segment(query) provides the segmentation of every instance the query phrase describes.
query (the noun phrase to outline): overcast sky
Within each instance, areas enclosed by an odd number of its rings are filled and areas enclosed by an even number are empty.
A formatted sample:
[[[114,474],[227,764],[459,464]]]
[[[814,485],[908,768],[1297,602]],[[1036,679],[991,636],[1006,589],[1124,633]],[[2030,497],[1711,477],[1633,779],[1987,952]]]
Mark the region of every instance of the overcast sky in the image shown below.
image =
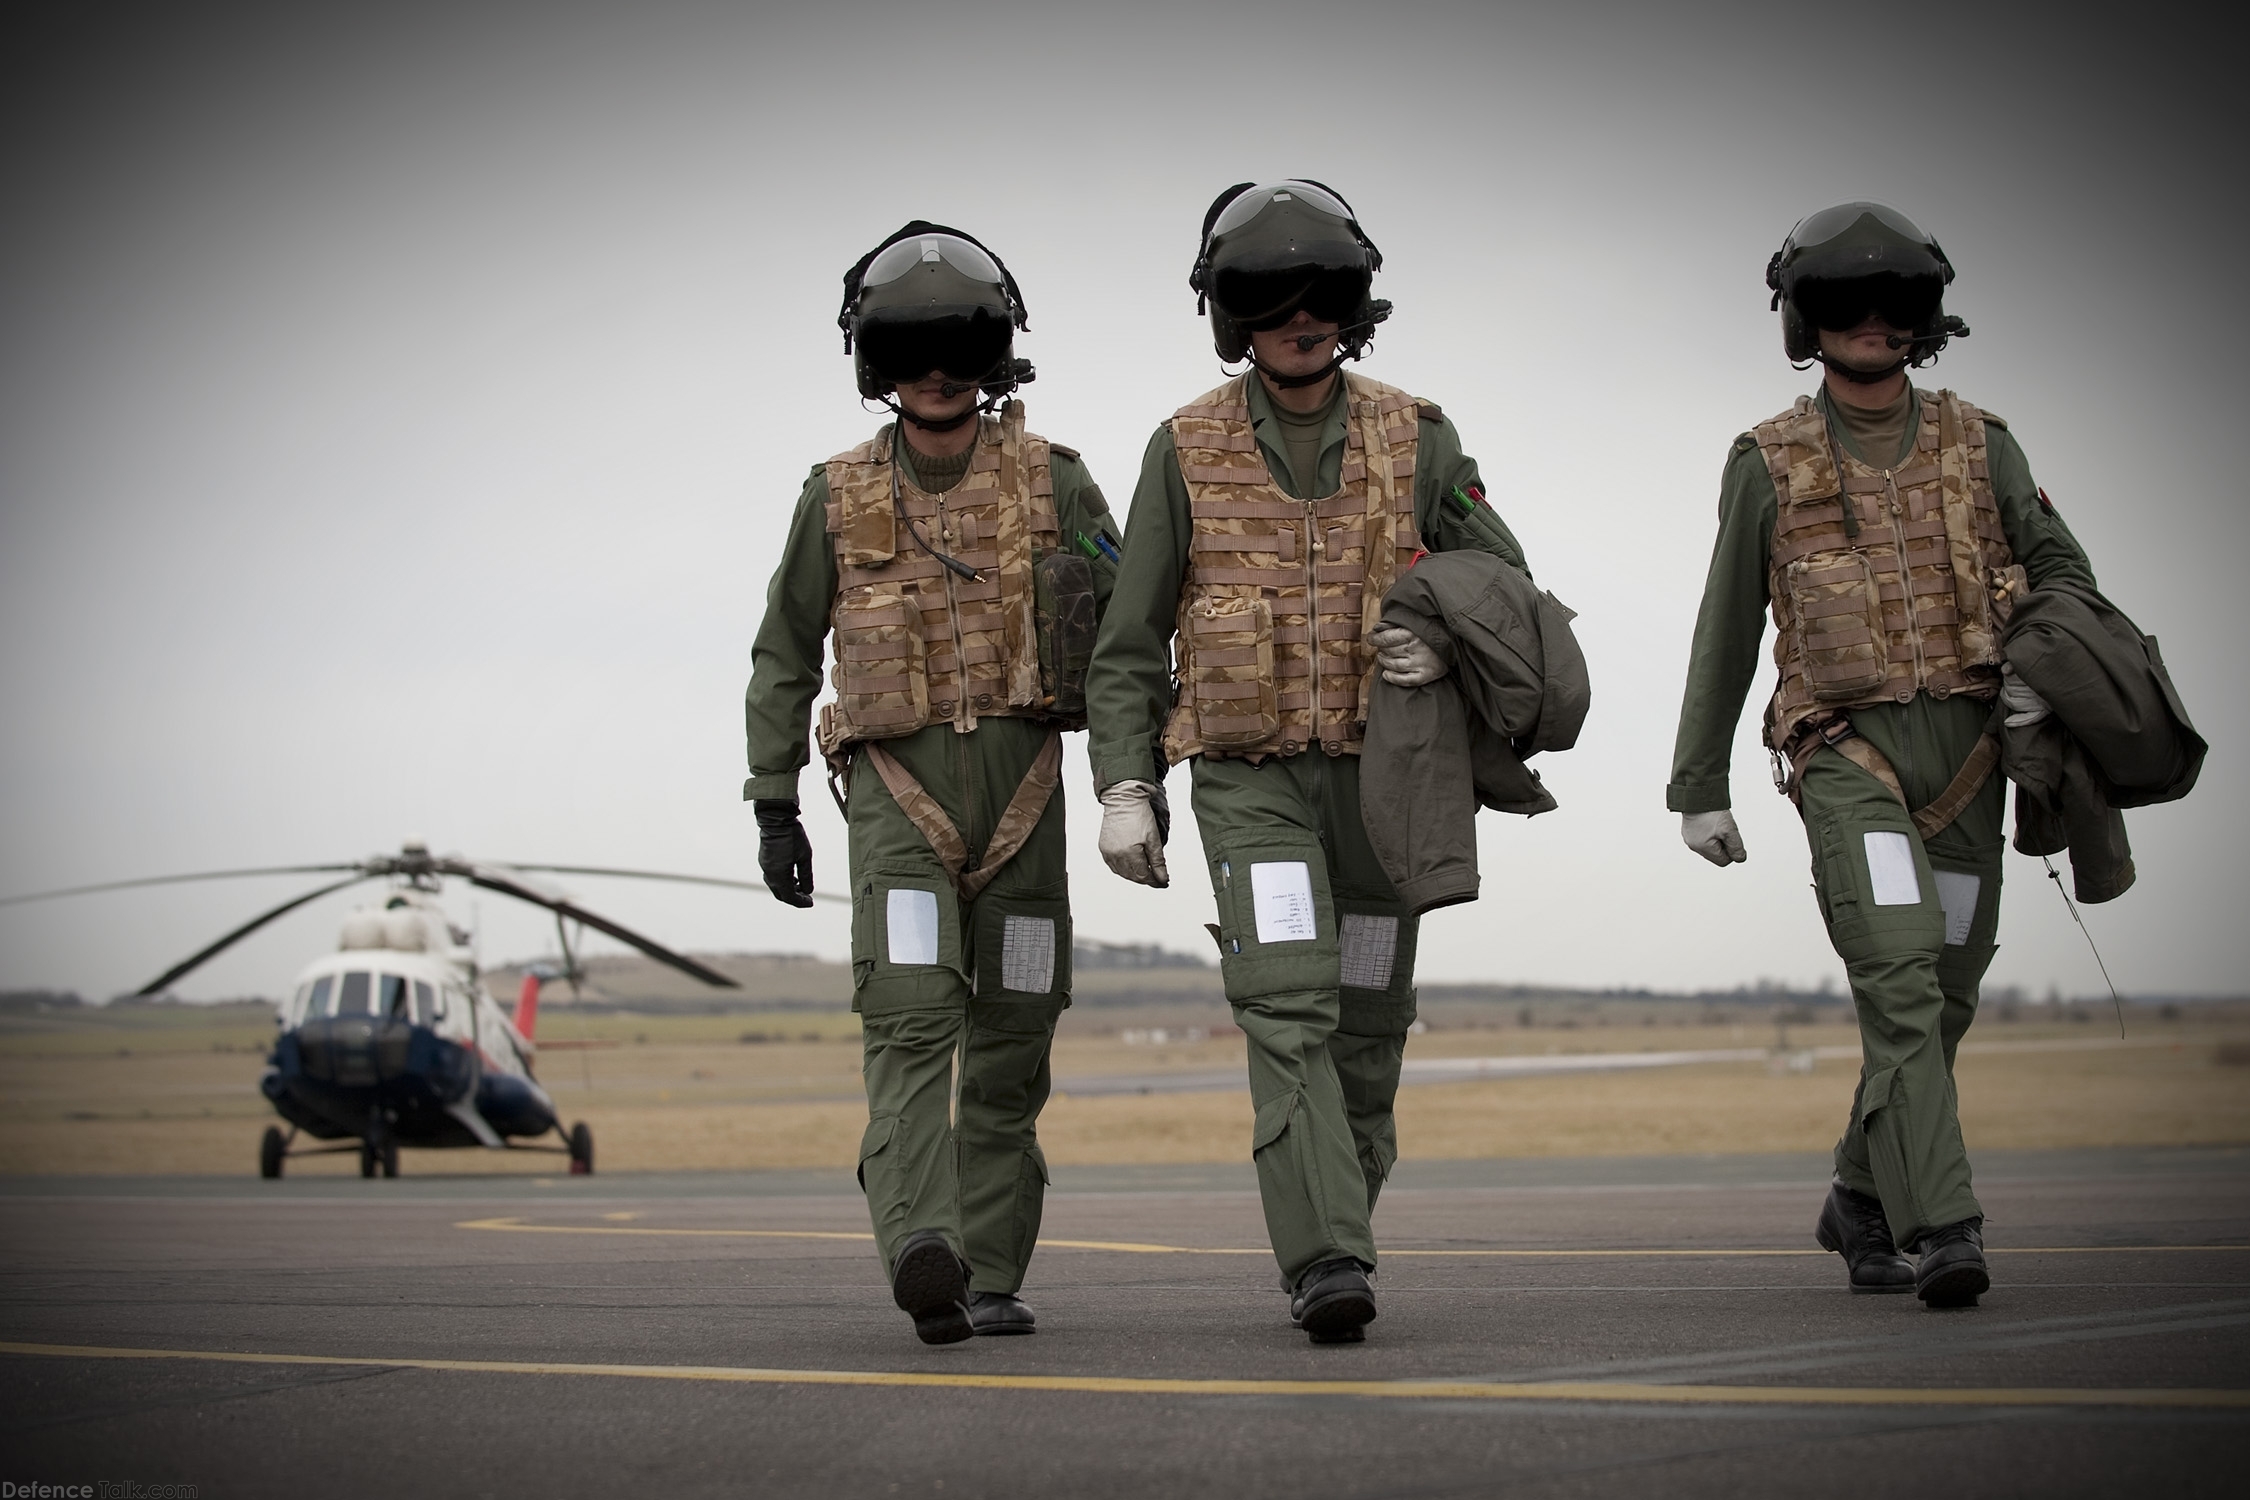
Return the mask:
[[[2245,991],[2243,594],[2242,126],[2214,13],[2136,6],[2101,31],[2033,12],[1849,8],[1386,5],[819,6],[786,16],[737,5],[626,6],[80,7],[9,48],[0,273],[0,893],[190,869],[349,859],[416,837],[475,857],[644,866],[755,878],[739,704],[776,548],[807,467],[870,434],[833,321],[842,270],[912,216],[964,226],[1010,261],[1031,306],[1032,426],[1081,450],[1122,517],[1153,425],[1221,376],[1185,281],[1204,205],[1231,181],[1307,174],[1341,188],[1389,259],[1377,291],[1397,304],[1364,370],[1445,405],[1545,585],[1578,610],[1596,693],[1580,748],[1542,767],[1562,810],[1532,822],[1483,815],[1484,900],[1424,924],[1422,977],[1680,988],[1841,976],[1813,907],[1799,822],[1768,782],[1752,690],[1734,761],[1750,863],[1721,873],[1684,851],[1662,802],[1683,671],[1729,441],[1815,383],[1786,365],[1761,272],[1796,217],[1851,197],[1893,202],[1939,236],[1961,273],[1948,305],[1976,330],[1924,375],[2007,417],[2113,598],[2156,636],[2213,752],[2191,800],[2130,815],[2141,883],[2088,916],[2129,993]],[[0,985],[124,991],[296,886],[273,879],[0,910]],[[845,912],[585,879],[576,895],[676,946],[847,952]],[[1103,869],[1077,741],[1067,784],[1081,935],[1207,947],[1192,817],[1177,822],[1170,892],[1129,887]],[[2036,861],[2011,854],[1995,982],[2090,995],[2101,981]],[[277,994],[334,936],[347,896],[280,922],[182,986],[188,995]],[[540,950],[538,914],[459,889],[491,959]],[[842,824],[812,776],[804,797],[822,886],[844,889]]]

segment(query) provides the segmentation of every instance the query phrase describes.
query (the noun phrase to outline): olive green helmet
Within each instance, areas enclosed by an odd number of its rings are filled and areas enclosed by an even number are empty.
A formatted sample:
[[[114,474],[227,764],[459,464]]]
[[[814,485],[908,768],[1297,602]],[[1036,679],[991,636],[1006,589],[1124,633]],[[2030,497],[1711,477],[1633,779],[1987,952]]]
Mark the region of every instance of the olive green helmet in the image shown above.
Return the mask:
[[[917,381],[937,371],[996,400],[1035,377],[1031,364],[1013,357],[1013,332],[1028,329],[1028,316],[1019,287],[1000,259],[969,234],[919,219],[908,223],[860,259],[845,275],[843,304],[838,320],[862,396],[877,400],[888,398],[899,383]]]
[[[1308,179],[1290,179],[1262,184],[1240,183],[1220,194],[1206,214],[1199,253],[1188,283],[1198,295],[1198,313],[1208,310],[1216,349],[1222,361],[1235,362],[1249,354],[1249,333],[1282,326],[1300,309],[1340,327],[1338,354],[1327,369],[1313,376],[1291,378],[1287,384],[1310,384],[1322,379],[1343,360],[1362,358],[1377,325],[1390,315],[1391,303],[1370,298],[1372,276],[1382,265],[1382,255],[1358,224],[1352,208],[1334,190]]]
[[[1951,338],[1968,336],[1967,324],[1943,312],[1943,293],[1954,277],[1954,268],[1935,239],[1897,210],[1871,201],[1854,201],[1825,209],[1800,220],[1768,263],[1765,281],[1782,316],[1785,351],[1792,364],[1825,361],[1819,346],[1818,330],[1843,331],[1857,326],[1871,313],[1912,336],[1893,345],[1907,350],[1898,364],[1875,374],[1839,369],[1848,379],[1885,380],[1903,365],[1920,365],[1939,354]]]

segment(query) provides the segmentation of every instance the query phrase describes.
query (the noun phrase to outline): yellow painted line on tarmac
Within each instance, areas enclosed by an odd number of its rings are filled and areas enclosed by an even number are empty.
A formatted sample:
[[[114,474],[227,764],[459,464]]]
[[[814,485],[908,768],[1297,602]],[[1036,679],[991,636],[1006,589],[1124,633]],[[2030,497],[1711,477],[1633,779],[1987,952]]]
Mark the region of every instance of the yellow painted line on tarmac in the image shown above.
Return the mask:
[[[1516,1248],[1382,1248],[1379,1253],[1386,1258],[1819,1258],[1833,1253],[1818,1249],[1770,1248]],[[870,1242],[875,1238],[867,1232],[791,1231],[721,1228],[626,1227],[615,1225],[545,1225],[529,1223],[517,1216],[459,1221],[453,1226],[463,1230],[554,1234],[793,1239]],[[1041,1238],[1040,1249],[1070,1249],[1119,1253],[1230,1256],[1270,1256],[1265,1248],[1187,1247],[1164,1244]],[[1986,1247],[1987,1254],[2049,1254],[2247,1251],[2250,1244],[2038,1247]]]
[[[1949,1387],[1829,1387],[1673,1385],[1609,1382],[1390,1381],[1218,1379],[824,1370],[401,1358],[103,1347],[0,1342],[0,1354],[84,1359],[201,1361],[276,1366],[362,1367],[476,1373],[598,1377],[757,1385],[809,1385],[1141,1395],[1353,1397],[1379,1399],[1769,1406],[2141,1407],[2146,1408],[2250,1409],[2250,1389],[2209,1388]]]

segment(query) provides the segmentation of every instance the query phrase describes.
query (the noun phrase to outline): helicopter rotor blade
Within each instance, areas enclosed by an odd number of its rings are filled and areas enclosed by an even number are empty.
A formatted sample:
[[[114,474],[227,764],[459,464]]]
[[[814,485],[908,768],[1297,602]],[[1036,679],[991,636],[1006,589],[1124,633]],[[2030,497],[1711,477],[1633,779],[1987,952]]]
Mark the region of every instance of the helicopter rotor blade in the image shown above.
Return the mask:
[[[537,905],[592,928],[633,947],[649,957],[688,974],[713,987],[740,988],[738,982],[720,972],[663,946],[564,898],[547,895],[489,866],[465,866],[448,870],[475,885]]]
[[[73,896],[160,885],[289,874],[317,873],[366,872],[366,866],[360,863],[276,867],[200,872],[134,879],[0,897],[0,907]]]
[[[354,873],[350,878],[320,887],[273,908],[234,930],[153,980],[136,992],[140,997],[160,994],[174,982],[239,941],[280,917],[323,896],[375,877],[362,873]]]
[[[699,875],[603,867],[588,867],[502,862],[506,869],[574,875],[646,879],[695,884],[764,893],[770,889],[762,883]],[[817,891],[812,894],[816,901],[850,905],[850,896]]]
[[[580,984],[579,964],[571,949],[565,918],[559,910],[555,915],[559,946],[564,966],[564,976],[571,987],[574,1004],[583,1000],[583,994]]]

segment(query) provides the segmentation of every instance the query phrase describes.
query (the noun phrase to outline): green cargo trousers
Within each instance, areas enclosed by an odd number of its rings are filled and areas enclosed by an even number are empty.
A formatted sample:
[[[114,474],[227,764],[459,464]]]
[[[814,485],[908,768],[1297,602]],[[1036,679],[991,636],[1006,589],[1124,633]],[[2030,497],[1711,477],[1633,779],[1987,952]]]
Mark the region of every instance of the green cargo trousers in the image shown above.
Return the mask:
[[[1320,1262],[1347,1256],[1375,1265],[1371,1212],[1398,1155],[1393,1111],[1406,1034],[1416,1015],[1412,975],[1417,931],[1368,843],[1361,821],[1358,757],[1308,753],[1251,762],[1197,757],[1192,764],[1193,806],[1212,875],[1226,994],[1247,1040],[1249,1082],[1255,1114],[1250,1143],[1270,1238],[1286,1288]]]
[[[2004,781],[1996,774],[1954,823],[1924,842],[1903,807],[1873,775],[1824,747],[1803,768],[1802,800],[1818,899],[1835,951],[1845,963],[1862,1035],[1863,1065],[1853,1107],[1835,1151],[1836,1172],[1847,1188],[1878,1196],[1897,1244],[1911,1251],[1925,1232],[1980,1214],[1960,1126],[1953,1067],[1957,1046],[1974,1018],[1979,984],[1994,955],[2002,874]],[[1914,807],[1933,800],[1963,764],[1990,716],[1989,703],[1918,695],[1911,703],[1854,710],[1853,725],[1891,761]]]
[[[968,1261],[972,1290],[1012,1293],[1020,1288],[1037,1239],[1048,1176],[1035,1125],[1051,1089],[1049,1055],[1056,1022],[1069,1000],[1072,934],[1067,887],[1063,790],[1058,786],[1028,841],[974,901],[962,902],[922,833],[909,821],[866,756],[854,757],[846,802],[853,898],[853,1007],[863,1018],[863,1076],[871,1115],[859,1152],[859,1173],[887,1277],[906,1238],[923,1229],[938,1229]],[[1049,731],[1027,720],[999,717],[964,735],[940,724],[883,744],[934,797],[962,834],[973,866]]]

